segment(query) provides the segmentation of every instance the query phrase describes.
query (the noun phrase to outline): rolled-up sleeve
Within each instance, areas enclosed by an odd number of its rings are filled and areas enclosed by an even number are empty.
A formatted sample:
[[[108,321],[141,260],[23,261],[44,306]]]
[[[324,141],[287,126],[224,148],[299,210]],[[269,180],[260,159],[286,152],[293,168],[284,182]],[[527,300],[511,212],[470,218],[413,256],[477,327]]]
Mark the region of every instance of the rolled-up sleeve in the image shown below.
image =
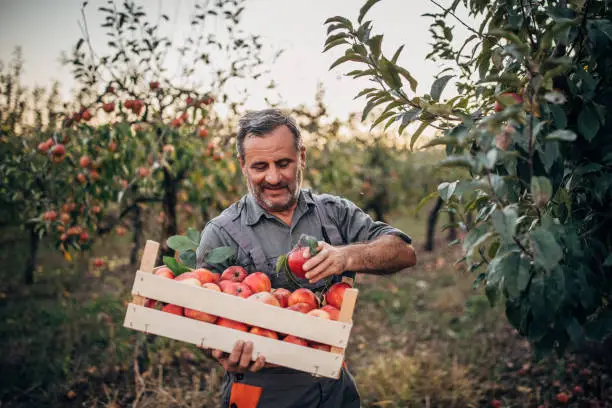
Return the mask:
[[[384,235],[394,235],[399,237],[407,243],[411,244],[412,240],[407,234],[402,231],[383,222],[373,220],[370,216],[351,201],[343,198],[338,198],[332,202],[334,210],[337,223],[348,243],[367,242]]]

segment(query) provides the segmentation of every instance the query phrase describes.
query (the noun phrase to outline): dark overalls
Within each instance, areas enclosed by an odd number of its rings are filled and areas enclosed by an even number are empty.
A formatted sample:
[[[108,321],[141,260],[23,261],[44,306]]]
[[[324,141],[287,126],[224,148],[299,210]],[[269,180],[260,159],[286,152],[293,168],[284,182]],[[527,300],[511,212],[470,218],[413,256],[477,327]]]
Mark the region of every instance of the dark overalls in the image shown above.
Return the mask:
[[[251,408],[360,408],[360,398],[353,378],[344,365],[338,380],[313,376],[309,374],[283,367],[267,367],[256,373],[225,373],[222,389],[222,407]],[[288,282],[275,272],[275,259],[267,258],[258,242],[257,238],[241,216],[244,207],[239,201],[232,211],[226,211],[214,220],[217,225],[225,230],[238,245],[240,249],[248,254],[256,270],[264,272],[271,278],[272,286],[276,288],[286,286]],[[315,195],[309,195],[309,199],[314,201],[316,214],[322,225],[322,230],[316,237],[325,241],[332,245],[343,245],[347,243],[342,237],[336,224],[331,220],[320,199]],[[321,281],[311,285],[307,284],[303,286],[316,290],[326,283]],[[354,273],[347,272],[344,276],[354,277]],[[340,276],[335,276],[336,281],[342,280]]]

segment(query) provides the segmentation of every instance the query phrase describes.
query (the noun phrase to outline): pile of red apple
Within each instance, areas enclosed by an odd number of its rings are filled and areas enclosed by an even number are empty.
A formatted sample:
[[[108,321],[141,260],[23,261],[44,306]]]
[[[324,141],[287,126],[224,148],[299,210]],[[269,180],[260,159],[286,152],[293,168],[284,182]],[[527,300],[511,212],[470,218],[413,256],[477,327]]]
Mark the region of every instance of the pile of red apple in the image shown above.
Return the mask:
[[[310,290],[306,288],[299,288],[292,292],[284,288],[272,288],[270,278],[263,272],[248,273],[242,266],[230,266],[219,274],[203,268],[197,269],[176,276],[168,267],[161,267],[154,271],[156,275],[161,276],[188,284],[256,301],[321,318],[337,321],[345,290],[351,286],[343,282],[332,285],[324,294],[324,305],[319,304],[317,296]],[[243,323],[212,315],[208,313],[171,304],[166,304],[161,309],[162,311],[238,330],[288,342],[308,347],[329,351],[331,346],[307,341],[292,335],[283,335],[267,329],[254,326],[250,327]],[[157,301],[148,298],[145,303],[145,307],[155,307]]]

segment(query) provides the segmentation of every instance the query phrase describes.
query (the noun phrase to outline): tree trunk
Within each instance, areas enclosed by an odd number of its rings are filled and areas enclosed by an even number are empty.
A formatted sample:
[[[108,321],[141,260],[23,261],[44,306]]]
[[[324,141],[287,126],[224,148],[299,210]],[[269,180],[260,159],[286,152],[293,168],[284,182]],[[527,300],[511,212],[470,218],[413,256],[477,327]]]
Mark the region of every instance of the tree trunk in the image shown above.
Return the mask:
[[[37,264],[37,254],[40,240],[38,235],[35,231],[33,224],[30,228],[30,249],[29,256],[27,262],[24,276],[25,280],[25,284],[30,285],[34,283],[34,272],[36,268]]]
[[[164,223],[162,237],[160,256],[173,256],[173,250],[168,247],[166,242],[168,238],[178,233],[176,208],[177,202],[177,189],[178,181],[164,168],[164,175],[163,188],[164,192],[163,201],[162,200],[164,215]]]
[[[130,260],[130,266],[133,267],[137,266],[139,261],[139,251],[142,246],[143,229],[142,215],[142,211],[140,207],[136,206],[133,212],[132,216],[133,232],[134,230],[133,239],[133,246],[131,251]]]
[[[427,235],[425,247],[425,251],[430,252],[434,250],[435,242],[435,225],[437,221],[438,216],[443,203],[443,200],[439,197],[434,207],[429,214],[427,224]]]
[[[456,222],[456,218],[455,213],[451,212],[449,214],[449,223],[450,225],[447,238],[448,241],[451,242],[455,241],[457,238],[457,233],[455,224]]]

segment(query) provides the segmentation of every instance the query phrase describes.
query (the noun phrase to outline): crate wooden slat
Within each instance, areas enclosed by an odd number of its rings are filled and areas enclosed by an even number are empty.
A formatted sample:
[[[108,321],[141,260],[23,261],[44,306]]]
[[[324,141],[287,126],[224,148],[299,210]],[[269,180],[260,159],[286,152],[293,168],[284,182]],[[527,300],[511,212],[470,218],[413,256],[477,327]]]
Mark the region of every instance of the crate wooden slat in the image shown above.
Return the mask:
[[[147,240],[143,253],[140,268],[139,270],[148,273],[152,273],[153,271],[156,258],[159,247],[159,243],[151,240]],[[134,296],[132,302],[138,305],[144,305],[145,298],[140,296]]]
[[[242,322],[252,326],[256,326],[326,344],[339,347],[345,347],[353,324],[319,318],[290,310],[269,305],[259,302],[187,284],[144,272],[137,271],[132,293],[136,295],[206,312],[210,314]]]
[[[316,375],[332,378],[338,378],[343,360],[343,355],[328,352],[280,341],[249,333],[223,327],[129,303],[124,325],[129,328],[151,334],[160,335],[177,340],[195,344],[202,347],[219,349],[225,352],[231,352],[235,342],[240,340],[253,342],[253,355],[255,359],[260,353],[265,356],[266,362],[286,366]]]

